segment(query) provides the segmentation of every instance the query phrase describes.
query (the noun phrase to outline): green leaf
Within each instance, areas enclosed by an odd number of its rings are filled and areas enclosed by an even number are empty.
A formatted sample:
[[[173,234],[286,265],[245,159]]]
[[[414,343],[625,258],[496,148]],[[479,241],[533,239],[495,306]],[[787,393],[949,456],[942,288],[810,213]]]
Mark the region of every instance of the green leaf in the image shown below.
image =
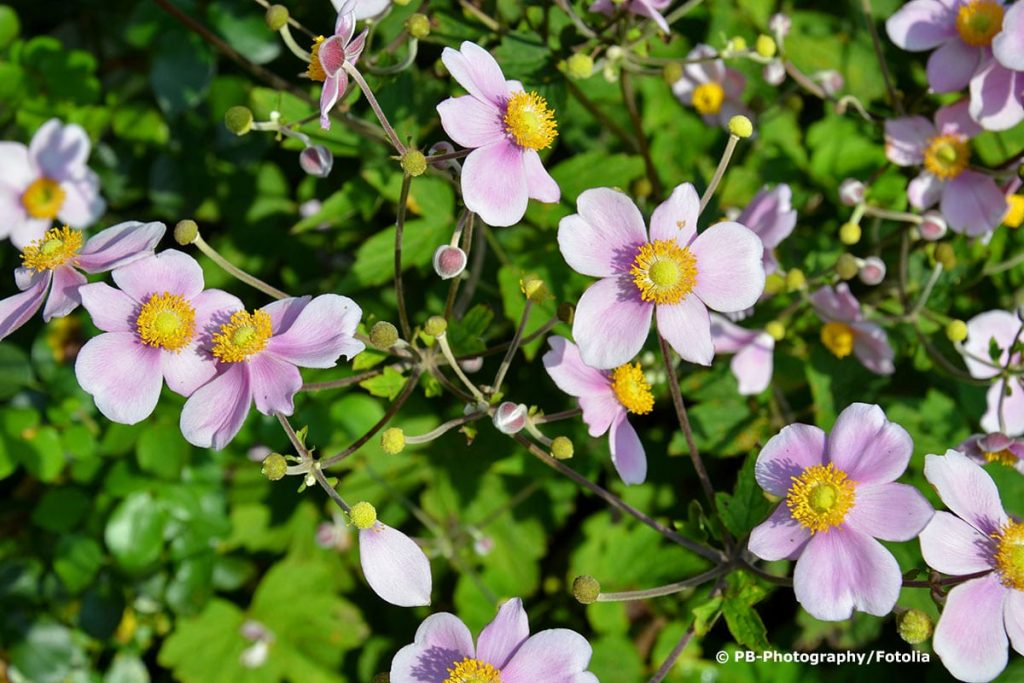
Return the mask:
[[[54,570],[69,592],[74,594],[83,590],[91,584],[103,561],[103,551],[99,543],[89,537],[77,535],[61,537],[57,544],[56,555],[54,561]]]
[[[730,632],[737,643],[750,650],[760,652],[770,648],[765,627],[759,615],[753,606],[767,595],[766,590],[757,584],[753,578],[744,572],[734,572],[727,577],[725,596],[722,606],[722,612]]]
[[[562,191],[562,201],[573,205],[581,192],[594,187],[612,187],[628,190],[631,182],[644,175],[644,163],[640,157],[621,154],[609,154],[602,150],[575,155],[551,168],[550,173],[558,183]]]
[[[116,507],[107,522],[104,534],[105,543],[119,565],[128,572],[135,573],[142,571],[156,562],[162,553],[164,532],[167,516],[164,506],[147,491],[138,491],[131,494]]]
[[[162,110],[171,116],[176,116],[194,108],[202,101],[213,77],[214,69],[214,60],[205,44],[190,34],[183,35],[175,30],[164,34],[158,44],[158,48],[150,72],[150,81],[158,104]]]
[[[772,505],[765,497],[761,488],[755,480],[755,470],[756,456],[752,453],[746,459],[737,479],[733,495],[722,492],[716,493],[716,503],[723,525],[738,538],[743,538],[758,524],[765,519]]]
[[[8,399],[23,388],[33,382],[34,378],[28,355],[20,348],[10,343],[0,343],[0,400]]]
[[[189,445],[182,437],[178,425],[165,422],[160,422],[148,427],[141,435],[137,444],[136,457],[141,470],[162,478],[176,481],[180,479],[182,471],[188,460],[191,449]]]
[[[717,621],[722,612],[722,608],[724,600],[721,596],[717,596],[710,599],[692,610],[694,617],[694,631],[697,636],[703,636],[707,634]]]
[[[371,395],[386,398],[391,401],[400,393],[406,382],[406,378],[402,374],[391,367],[387,365],[381,374],[365,380],[359,383],[361,387],[367,390]]]
[[[39,621],[32,625],[23,639],[11,649],[10,662],[23,676],[34,683],[61,683],[69,675],[74,649],[69,630],[58,623],[47,621]]]
[[[0,5],[0,49],[6,48],[20,34],[20,22],[17,14],[14,9],[6,5]]]
[[[70,531],[82,521],[91,504],[90,496],[82,490],[77,488],[69,487],[48,490],[44,495],[32,513],[32,520],[36,525],[49,531],[58,532]]]

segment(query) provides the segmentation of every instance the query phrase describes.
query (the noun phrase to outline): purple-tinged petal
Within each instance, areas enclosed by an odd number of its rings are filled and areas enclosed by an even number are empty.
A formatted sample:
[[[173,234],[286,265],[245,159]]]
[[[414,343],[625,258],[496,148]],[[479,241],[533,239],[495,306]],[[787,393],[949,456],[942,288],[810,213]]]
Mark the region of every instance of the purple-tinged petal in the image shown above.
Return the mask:
[[[590,436],[595,437],[601,436],[608,431],[614,421],[626,411],[613,392],[603,392],[579,397],[579,404],[582,411],[582,419],[588,426],[588,432]]]
[[[166,226],[159,222],[142,223],[137,221],[128,221],[108,228],[96,234],[87,241],[76,258],[76,265],[89,274],[104,272],[123,266],[150,255],[166,231]]]
[[[654,21],[661,31],[666,34],[670,34],[671,30],[667,21],[650,3],[643,0],[634,0],[631,6],[631,11],[636,15],[646,17]]]
[[[972,357],[980,358],[999,366],[1005,366],[1008,358],[1007,353],[1021,329],[1021,321],[1011,312],[1000,310],[992,310],[976,315],[967,321],[968,335],[962,344],[966,352],[963,356],[966,367],[973,377],[981,379],[992,378],[999,374],[999,370],[977,360]],[[995,359],[991,358],[989,352],[993,342],[1000,348],[1000,355]]]
[[[894,359],[894,351],[883,328],[874,323],[864,322],[858,322],[851,326],[854,332],[854,354],[865,367],[876,374],[889,375],[895,372]]]
[[[1003,620],[1004,604],[1008,591],[994,574],[968,581],[953,588],[947,596],[946,603],[936,628],[932,643],[934,650],[950,673],[959,680],[977,683],[990,681],[1005,669],[1008,659],[1008,642]]]
[[[708,59],[717,55],[717,51],[708,44],[698,44],[689,52],[683,69],[684,77],[697,84],[701,84],[709,82],[722,82],[725,77],[725,69],[724,62],[720,59]]]
[[[999,421],[1000,407],[1002,414],[1006,435],[1015,436],[1024,433],[1024,388],[1022,388],[1019,377],[1008,382],[998,381],[991,386],[987,392],[987,410],[980,422],[983,429],[989,432],[1001,431],[1004,425]],[[1009,395],[1000,396],[1009,388]]]
[[[805,469],[825,463],[826,436],[824,431],[815,426],[797,423],[786,426],[768,441],[759,453],[755,466],[755,478],[762,489],[776,496],[786,496],[795,478],[800,476]]]
[[[982,67],[970,82],[970,112],[973,118],[987,130],[1000,131],[1012,128],[1024,119],[1024,96],[1021,92],[1024,87],[1024,72],[1014,71],[1005,68],[993,59]]]
[[[294,365],[313,368],[333,368],[342,354],[349,360],[364,349],[365,345],[354,337],[362,312],[360,307],[348,297],[331,294],[325,294],[314,298],[306,305],[286,331],[276,333],[267,343],[266,351]]]
[[[349,64],[356,64],[359,60],[364,49],[369,30],[365,28],[361,33],[349,42],[346,46],[346,59]],[[347,73],[344,82],[347,88]]]
[[[182,396],[189,397],[199,388],[215,377],[217,373],[217,361],[203,348],[194,342],[176,352],[164,351],[161,358],[161,370],[168,388]]]
[[[721,315],[714,313],[710,315],[711,331],[715,353],[737,353],[755,341],[760,333],[755,330],[750,330],[737,325]]]
[[[329,130],[331,126],[330,113],[348,84],[347,75],[343,72],[339,72],[335,78],[327,77],[323,83],[319,104],[320,108],[320,121],[321,129],[325,130]],[[341,85],[344,81],[344,87]]]
[[[233,363],[212,380],[193,392],[186,402],[181,414],[179,425],[183,435],[188,442],[196,446],[220,450],[230,442],[241,428],[248,414],[252,401],[248,370],[245,363]]]
[[[445,47],[441,58],[447,69],[460,85],[471,95],[481,100],[486,101],[503,110],[509,97],[509,89],[501,69],[491,54],[479,46],[469,41],[464,41],[459,51]]]
[[[608,277],[628,271],[640,246],[647,242],[646,230],[639,210],[629,197],[618,191],[607,188],[597,188],[583,191],[577,201],[578,212],[560,220],[557,238],[562,255],[570,267],[582,274],[597,277]]]
[[[112,273],[112,278],[119,288],[139,303],[145,303],[151,295],[164,293],[177,294],[189,301],[203,290],[204,283],[202,267],[190,256],[177,250],[169,249],[149,257],[135,261],[126,266],[115,269]]]
[[[984,534],[991,535],[1000,531],[1007,522],[1007,516],[1002,506],[998,490],[990,476],[976,463],[957,451],[949,450],[944,456],[926,455],[924,473],[949,510]]]
[[[163,378],[160,367],[160,350],[140,343],[133,332],[113,332],[102,334],[89,340],[81,349],[76,359],[75,370],[78,381],[83,390],[92,395],[97,407],[103,415],[112,421],[124,424],[136,424],[151,415],[158,401],[163,383]]]
[[[711,325],[707,307],[697,296],[689,295],[676,304],[655,306],[655,313],[659,332],[682,359],[700,365],[711,366],[715,350],[711,335]]]
[[[4,339],[25,324],[39,309],[43,305],[51,279],[51,270],[36,274],[29,282],[29,285],[20,292],[4,299],[0,300],[0,340]]]
[[[252,397],[258,411],[269,416],[277,412],[289,416],[294,412],[293,398],[302,386],[302,378],[296,366],[267,353],[261,353],[248,360]]]
[[[139,310],[138,303],[123,292],[102,282],[97,282],[82,286],[77,292],[83,306],[89,313],[95,326],[106,332],[120,332],[135,333],[135,323]]]
[[[359,13],[360,6],[366,2],[366,0],[331,0],[337,12],[334,30],[334,35],[340,37],[344,44],[348,43],[354,34],[358,18],[363,18],[356,15]]]
[[[763,265],[764,247],[760,239],[751,230],[737,223],[723,222],[712,226],[696,237],[690,247],[697,261],[697,281],[693,291],[709,308],[722,312],[740,311],[754,305],[763,292],[766,278]]]
[[[891,612],[898,598],[902,582],[900,568],[894,557],[878,541],[863,533],[842,525],[813,536],[797,561],[793,579],[796,598],[803,608],[816,618],[825,621],[841,621],[851,617],[855,609],[876,616],[884,616]]]
[[[261,309],[269,315],[271,319],[273,333],[277,335],[286,333],[312,299],[310,295],[298,297],[291,297],[275,301],[265,306]]]
[[[956,134],[971,138],[981,133],[983,129],[971,117],[969,109],[970,104],[969,99],[965,98],[951,104],[940,108],[935,115],[935,121],[939,134]]]
[[[946,183],[927,171],[923,171],[908,184],[907,194],[911,205],[920,210],[925,210],[935,205],[942,196]]]
[[[828,438],[828,450],[829,460],[859,485],[880,484],[894,481],[905,471],[913,451],[913,442],[908,432],[898,424],[889,421],[879,406],[860,403],[855,403],[845,408],[838,417]]]
[[[87,173],[83,177],[62,182],[61,187],[65,194],[64,200],[57,215],[58,221],[71,227],[80,229],[88,227],[95,223],[106,210],[106,202],[99,193],[99,178],[93,171],[87,169]]]
[[[612,461],[624,484],[639,484],[645,482],[647,470],[647,463],[644,448],[635,430],[629,422],[627,412],[622,410],[613,421],[609,433],[609,444]]]
[[[825,285],[810,295],[811,303],[817,313],[826,321],[837,321],[849,323],[860,321],[862,317],[859,302],[850,292],[847,284],[843,282],[832,288]]]
[[[317,55],[324,72],[328,78],[335,78],[342,69],[346,59],[345,44],[350,36],[344,38],[336,34],[323,41],[318,48]],[[350,21],[348,25],[354,29],[354,21]],[[339,15],[339,21],[341,21],[341,15]]]
[[[576,632],[566,629],[552,629],[542,631],[530,637],[518,650],[501,673],[501,683],[556,683],[571,679],[578,674],[585,672],[589,664],[592,653],[592,648],[586,639]]]
[[[909,166],[920,165],[923,161],[923,154],[928,144],[928,140],[937,134],[935,126],[925,118],[920,116],[914,116],[889,120],[885,122],[885,150],[887,158],[894,163],[901,166]]]
[[[929,83],[934,91],[939,93],[954,92],[961,90],[966,87],[975,73],[981,61],[984,52],[979,48],[968,45],[957,37],[946,42],[932,53],[928,60],[926,69]]]
[[[592,367],[602,369],[613,369],[631,360],[642,348],[649,332],[654,305],[641,300],[637,289],[629,275],[602,279],[589,286],[578,302],[573,325],[573,336],[577,343],[584,363]]]
[[[612,395],[609,379],[606,374],[583,363],[577,346],[563,337],[553,336],[548,339],[551,350],[544,354],[542,362],[547,372],[560,390],[574,397],[594,396],[600,394]]]
[[[442,681],[449,676],[448,669],[464,658],[474,658],[475,654],[471,633],[461,620],[449,613],[439,613],[428,616],[419,626],[413,643],[402,648],[393,658],[390,671],[390,683],[424,683]]]
[[[758,192],[737,219],[738,223],[747,227],[759,236],[766,249],[777,247],[784,239],[790,235],[796,224],[797,213],[792,207],[792,193],[788,184],[780,184],[770,190],[764,188]]]
[[[505,140],[475,149],[465,158],[461,179],[464,202],[467,208],[480,216],[486,224],[498,227],[510,226],[521,220],[527,208],[529,196],[523,150]]]
[[[650,232],[650,241],[664,240],[677,242],[681,247],[687,247],[695,238],[700,205],[699,198],[694,187],[691,183],[683,183],[675,188],[669,198],[655,209],[651,217]]]
[[[400,531],[378,522],[373,528],[360,530],[359,535],[360,560],[364,575],[369,585],[379,597],[391,604],[404,607],[429,605],[432,581],[429,562],[422,550],[414,541]]]
[[[527,149],[523,151],[523,162],[528,194],[530,198],[546,203],[555,203],[559,201],[561,196],[560,188],[544,167],[539,155],[535,150]]]
[[[956,16],[949,5],[938,0],[913,0],[903,6],[886,21],[886,30],[893,43],[907,51],[921,51],[933,49],[956,35],[955,20]]]
[[[810,530],[794,519],[784,500],[775,509],[767,520],[753,529],[748,542],[748,550],[759,558],[768,561],[795,559],[800,555],[812,535]]]
[[[22,291],[32,286],[36,283],[36,278],[39,274],[39,272],[32,268],[26,268],[22,266],[18,266],[14,271],[15,282],[18,289]]]
[[[39,171],[35,166],[29,155],[28,147],[17,142],[0,141],[0,186],[10,191],[20,205],[20,195],[39,175]]]
[[[757,337],[756,341],[745,347],[734,356],[730,364],[730,368],[738,383],[738,390],[741,395],[757,395],[767,389],[770,384],[773,373],[773,354],[775,341],[769,334],[761,332]]]
[[[469,95],[446,99],[436,106],[442,126],[448,136],[459,145],[469,148],[485,147],[505,139],[506,135],[502,112],[495,106]]]
[[[847,513],[845,521],[851,528],[879,539],[889,541],[908,541],[918,536],[929,522],[935,512],[924,496],[913,486],[897,483],[857,485],[855,496],[855,504]]]
[[[15,226],[26,220],[26,214],[21,199],[21,192],[0,183],[0,240],[7,238]],[[3,163],[2,151],[0,152],[0,167]]]
[[[501,670],[508,662],[519,647],[529,636],[528,616],[519,597],[507,601],[502,605],[495,619],[486,626],[478,637],[476,659],[492,664],[495,668]]]
[[[1013,648],[1020,654],[1024,654],[1024,591],[1009,591],[1005,598],[1004,611],[1005,627]]]
[[[361,0],[355,7],[354,15],[357,20],[361,20],[375,17],[383,13],[391,4],[392,0]]]
[[[1006,201],[1002,192],[992,177],[968,170],[946,183],[942,196],[940,209],[952,230],[972,236],[978,236],[986,233],[998,226],[1006,212]]]
[[[73,311],[82,302],[79,293],[81,287],[87,283],[85,276],[74,268],[63,264],[54,269],[50,293],[43,310],[43,320],[47,322],[56,317],[64,317]]]
[[[52,226],[53,222],[51,219],[35,219],[26,217],[25,219],[12,225],[9,237],[11,244],[18,249],[22,250],[33,242],[41,239]]]
[[[919,536],[920,544],[923,557],[928,566],[942,573],[953,576],[962,576],[993,569],[993,557],[996,551],[996,541],[954,515],[944,511],[937,511]]]
[[[721,83],[725,96],[725,100],[722,105],[724,110],[731,105],[736,108],[730,116],[740,114],[749,114],[749,111],[742,104],[741,98],[746,85],[746,77],[740,72],[734,69],[729,68],[725,68],[724,77]]]
[[[1019,72],[1024,71],[1024,4],[1014,3],[1006,12],[1003,18],[1002,31],[994,37],[991,45],[995,59],[1007,69]],[[1019,646],[1017,651],[1023,651]]]
[[[58,119],[50,119],[37,130],[29,145],[29,156],[46,176],[57,181],[62,181],[77,175],[79,170],[85,165],[91,150],[91,143],[84,129],[76,124],[62,125]]]

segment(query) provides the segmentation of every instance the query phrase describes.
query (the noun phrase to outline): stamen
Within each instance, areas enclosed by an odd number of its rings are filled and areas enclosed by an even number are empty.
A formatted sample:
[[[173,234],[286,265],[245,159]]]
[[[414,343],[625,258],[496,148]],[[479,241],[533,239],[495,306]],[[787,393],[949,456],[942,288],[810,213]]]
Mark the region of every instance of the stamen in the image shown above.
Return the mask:
[[[961,174],[968,166],[970,158],[970,149],[966,139],[959,135],[953,134],[943,134],[931,138],[924,154],[924,165],[927,170],[942,180],[950,180]]]
[[[962,40],[969,45],[976,47],[986,47],[990,45],[993,39],[1002,29],[1004,9],[1001,5],[993,0],[972,0],[965,3],[959,8],[956,19],[956,28]]]
[[[718,83],[714,81],[702,84],[693,90],[692,102],[695,109],[702,115],[717,115],[721,110],[725,97],[724,88]]]
[[[441,683],[501,683],[501,673],[490,664],[466,657],[453,667],[448,669],[449,676]]]
[[[136,320],[136,328],[142,342],[150,346],[157,347],[176,352],[188,345],[194,337],[195,325],[195,308],[180,295],[165,292],[161,294],[153,294],[143,306]]]
[[[673,240],[659,240],[639,246],[630,273],[641,295],[642,300],[659,304],[676,304],[687,296],[693,289],[696,284],[698,272],[696,256],[687,248],[681,247]]]
[[[54,228],[47,231],[43,237],[29,244],[21,255],[23,266],[40,272],[53,269],[73,260],[82,246],[83,240],[81,231],[70,229],[67,225],[60,228]]]
[[[557,123],[554,117],[554,112],[549,108],[546,100],[536,92],[527,93],[521,91],[513,94],[508,101],[504,121],[506,130],[520,147],[537,150],[548,148],[557,136]]]
[[[56,217],[63,205],[66,195],[58,182],[49,178],[43,177],[33,182],[22,194],[22,203],[27,213],[33,218],[52,219]]]
[[[822,329],[820,334],[821,340],[825,347],[834,354],[837,358],[844,358],[852,353],[855,340],[854,332],[850,326],[844,323],[833,321],[825,324]]]
[[[272,334],[271,321],[269,314],[262,310],[258,310],[251,314],[245,311],[238,311],[232,314],[229,322],[221,326],[220,331],[212,337],[213,347],[212,354],[222,362],[228,363],[243,361],[262,350]]]
[[[314,43],[311,48],[310,53],[310,62],[307,67],[307,76],[312,80],[323,82],[326,80],[326,74],[320,62],[318,54],[320,46],[325,40],[325,36],[319,35],[314,38]]]
[[[646,414],[651,412],[654,403],[654,399],[639,363],[623,365],[614,370],[611,377],[612,381],[611,386],[620,404],[633,414]]]
[[[1005,586],[1020,591],[1024,591],[1024,522],[1016,522],[1010,521],[1000,533],[994,535],[998,540],[999,544],[995,557],[996,564],[1001,575],[1002,582]]]
[[[804,469],[800,476],[792,478],[793,483],[787,493],[786,502],[793,518],[813,533],[827,531],[843,522],[846,514],[855,502],[855,482],[847,478],[847,474],[830,463],[824,466],[816,465]]]

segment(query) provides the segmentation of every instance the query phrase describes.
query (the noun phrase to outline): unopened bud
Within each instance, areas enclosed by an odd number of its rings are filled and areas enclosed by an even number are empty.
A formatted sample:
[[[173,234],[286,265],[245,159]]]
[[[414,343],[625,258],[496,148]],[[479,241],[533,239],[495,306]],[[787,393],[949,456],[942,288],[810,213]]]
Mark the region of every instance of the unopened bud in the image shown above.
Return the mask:
[[[316,543],[320,548],[329,549],[335,547],[338,539],[337,529],[333,523],[324,522],[318,525],[315,536]]]
[[[855,277],[859,271],[859,266],[856,257],[848,253],[842,253],[837,261],[835,268],[836,272],[842,280],[849,280]]]
[[[467,256],[461,248],[447,245],[442,245],[435,250],[433,258],[433,267],[437,275],[445,280],[455,278],[463,272],[467,264]]]
[[[323,178],[328,176],[333,166],[334,158],[332,152],[322,145],[313,145],[306,148],[300,153],[299,160],[300,165],[304,172],[313,176]]]
[[[425,155],[417,149],[409,148],[401,158],[401,166],[404,172],[408,175],[414,177],[420,176],[426,171],[427,165]]]
[[[841,74],[834,70],[824,70],[818,72],[811,77],[819,83],[826,94],[830,96],[834,95],[844,88],[844,80]]]
[[[786,288],[788,292],[793,292],[801,290],[806,287],[806,277],[802,270],[797,268],[795,268],[788,271],[786,275],[785,282]]]
[[[771,296],[780,292],[785,288],[786,283],[786,279],[782,274],[775,272],[766,276],[764,291],[765,295]]]
[[[761,56],[765,58],[772,58],[777,52],[777,45],[775,40],[770,36],[761,33],[756,40],[755,47],[756,52]]]
[[[242,624],[239,630],[243,638],[252,642],[264,639],[269,635],[265,626],[260,622],[255,620],[249,619]]]
[[[730,133],[740,138],[749,138],[753,133],[753,127],[752,123],[748,117],[741,115],[735,115],[729,121],[728,128]]]
[[[572,441],[568,438],[564,436],[559,436],[552,440],[551,449],[551,453],[553,457],[559,460],[564,460],[572,458],[574,453],[574,449]]]
[[[864,184],[859,180],[852,178],[847,178],[840,183],[838,195],[841,203],[847,206],[854,206],[861,203],[865,199],[866,188]]]
[[[572,585],[572,591],[573,595],[579,603],[587,605],[595,602],[600,594],[601,590],[600,584],[593,576],[582,575],[575,578]]]
[[[557,317],[562,322],[570,325],[574,322],[575,309],[574,305],[567,302],[562,302],[557,309]]]
[[[901,638],[908,643],[914,645],[927,641],[933,633],[933,623],[928,614],[918,609],[910,609],[897,616],[898,631]]]
[[[740,36],[735,36],[728,41],[727,46],[727,50],[737,52],[741,52],[747,50],[747,45],[745,39]]]
[[[428,336],[436,337],[444,334],[447,328],[447,321],[443,316],[430,316],[424,325],[424,331]]]
[[[377,515],[374,506],[367,502],[363,501],[352,506],[349,512],[349,516],[354,526],[361,530],[369,529],[375,525],[377,521]]]
[[[860,240],[862,235],[862,230],[859,224],[851,222],[847,222],[842,225],[839,232],[840,241],[844,244],[850,246],[857,244]]]
[[[762,76],[769,85],[778,86],[785,80],[786,76],[785,66],[781,61],[776,59],[765,65],[762,70]]]
[[[775,320],[776,321],[771,321],[766,325],[765,330],[769,336],[771,336],[776,341],[780,341],[785,338],[786,328],[782,322]]]
[[[276,4],[268,7],[265,16],[265,22],[269,29],[275,32],[279,31],[289,22],[289,13],[287,8],[282,5]]]
[[[520,289],[527,299],[536,304],[542,303],[551,296],[543,280],[532,276],[528,276],[520,280]]]
[[[948,230],[947,223],[940,213],[933,211],[928,211],[923,215],[922,221],[917,228],[923,240],[934,242],[945,236]]]
[[[399,337],[397,328],[392,323],[385,321],[378,321],[371,329],[369,336],[372,345],[376,348],[382,350],[386,350],[392,347],[397,341]]]
[[[286,475],[287,465],[285,458],[281,454],[275,453],[270,453],[263,461],[261,470],[262,474],[272,481],[276,481],[281,479]]]
[[[388,455],[394,455],[403,451],[405,446],[405,438],[404,431],[400,428],[391,427],[385,430],[381,436],[381,447]]]
[[[483,365],[483,357],[479,356],[474,357],[456,361],[461,369],[467,374],[472,374],[479,371]]]
[[[951,270],[955,268],[957,264],[957,259],[954,248],[948,243],[944,242],[936,245],[934,257],[937,263],[940,263],[947,270]]]
[[[198,227],[195,221],[189,219],[185,219],[178,222],[175,227],[173,235],[176,242],[183,247],[193,243],[199,235]]]
[[[865,258],[861,266],[858,274],[859,278],[864,284],[872,286],[878,285],[884,280],[886,273],[886,267],[884,262],[878,257],[873,256]]]
[[[231,106],[225,113],[224,119],[226,127],[233,133],[239,136],[245,135],[252,129],[253,119],[252,111],[248,107],[242,106]]]
[[[663,68],[662,74],[665,81],[668,85],[673,85],[683,77],[683,66],[677,62],[668,62]]]
[[[415,13],[408,18],[406,22],[406,27],[412,37],[418,39],[423,39],[430,35],[431,29],[430,19],[425,15],[421,13]]]
[[[947,325],[945,330],[947,338],[954,343],[958,343],[964,341],[968,335],[968,329],[967,325],[964,321],[957,319],[950,321]]]
[[[593,74],[594,62],[593,58],[584,53],[575,53],[567,60],[566,66],[568,77],[578,80],[590,78]]]
[[[494,414],[493,421],[494,426],[502,433],[511,435],[520,432],[525,426],[528,418],[527,411],[527,407],[523,404],[517,404],[507,401],[501,403],[496,409]]]
[[[792,23],[790,18],[786,15],[780,13],[776,13],[770,17],[768,24],[769,29],[775,34],[777,40],[781,40],[783,38],[789,33]]]

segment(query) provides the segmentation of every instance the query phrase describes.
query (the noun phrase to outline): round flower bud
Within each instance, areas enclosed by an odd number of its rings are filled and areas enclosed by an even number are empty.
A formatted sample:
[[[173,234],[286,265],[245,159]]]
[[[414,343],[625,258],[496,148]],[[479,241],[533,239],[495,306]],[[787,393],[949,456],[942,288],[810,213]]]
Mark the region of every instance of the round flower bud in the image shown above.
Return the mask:
[[[606,53],[607,59],[611,62],[616,62],[621,60],[625,54],[625,51],[619,46],[612,46],[608,48]]]
[[[663,68],[662,77],[668,85],[673,85],[683,77],[683,66],[677,62],[668,62]]]
[[[775,40],[770,36],[761,33],[756,40],[755,47],[756,52],[761,56],[765,58],[771,58],[777,53],[777,45]]]
[[[648,178],[643,177],[636,180],[633,184],[632,190],[635,197],[645,198],[650,196],[653,192],[653,188],[652,184]]]
[[[473,548],[477,555],[482,556],[487,556],[492,552],[495,546],[495,542],[493,538],[489,536],[483,536],[474,540]]]
[[[860,240],[863,233],[859,224],[851,222],[847,222],[842,225],[839,232],[839,236],[840,240],[843,244],[851,246],[857,244]]]
[[[263,460],[261,471],[262,474],[272,481],[276,481],[281,479],[286,475],[287,465],[285,458],[280,454],[276,453],[272,453]]]
[[[184,246],[191,244],[195,241],[199,234],[198,226],[194,220],[186,219],[178,222],[175,227],[173,235],[175,240],[179,245]]]
[[[371,329],[369,336],[372,345],[378,349],[383,350],[391,348],[397,341],[399,337],[397,328],[392,323],[385,321],[378,321]]]
[[[932,242],[936,241],[944,237],[948,230],[948,226],[941,214],[935,211],[928,211],[922,216],[922,221],[918,226],[918,231],[923,239]]]
[[[951,270],[957,266],[957,259],[954,248],[948,243],[941,243],[936,246],[934,257],[937,263],[941,263],[946,270]]]
[[[495,411],[493,418],[493,424],[502,433],[511,435],[519,432],[525,427],[527,418],[527,407],[523,404],[517,404],[507,401],[501,403]]]
[[[431,29],[430,21],[427,16],[421,13],[415,13],[408,18],[406,22],[406,27],[412,37],[418,39],[423,39],[430,35]]]
[[[428,318],[424,326],[424,331],[427,335],[435,337],[445,333],[447,326],[447,322],[444,317],[435,315]]]
[[[575,308],[573,304],[566,302],[562,302],[557,309],[557,317],[562,322],[571,325],[574,320]]]
[[[785,338],[786,330],[785,325],[779,321],[775,320],[770,322],[766,325],[765,330],[774,340],[780,341]]]
[[[559,460],[564,460],[572,458],[574,453],[574,449],[572,441],[564,436],[559,436],[552,440],[551,453],[553,457]]]
[[[322,145],[313,145],[306,148],[300,153],[299,160],[300,165],[304,172],[313,176],[323,178],[328,176],[333,166],[334,157],[331,151]]]
[[[859,270],[859,265],[856,258],[848,253],[843,253],[837,260],[835,268],[836,272],[842,280],[850,280],[858,274]]]
[[[415,177],[422,175],[426,171],[427,165],[425,155],[417,149],[409,148],[401,158],[401,166],[404,172],[410,176]]]
[[[566,64],[567,72],[570,78],[581,80],[589,78],[593,74],[594,62],[593,58],[584,53],[575,53],[567,60]]]
[[[289,22],[289,13],[287,7],[276,4],[269,6],[265,14],[265,22],[269,29],[275,32],[279,31]]]
[[[859,180],[852,178],[847,178],[840,183],[838,195],[841,203],[847,206],[854,206],[863,202],[866,191],[865,185]]]
[[[790,31],[792,22],[788,16],[780,13],[776,13],[770,17],[768,24],[769,29],[775,34],[777,40],[780,40],[786,36]]]
[[[457,361],[461,369],[468,374],[472,374],[479,371],[483,365],[483,357],[477,356],[476,357],[459,360]]]
[[[374,506],[367,502],[363,501],[352,506],[349,512],[349,517],[356,528],[363,530],[373,527],[377,521],[377,515]]]
[[[745,39],[740,36],[735,36],[728,41],[727,46],[727,50],[738,52],[744,51],[748,48]]]
[[[767,275],[765,282],[764,293],[770,296],[779,293],[785,288],[786,282],[786,278],[781,273],[775,272]]]
[[[901,638],[908,643],[914,645],[927,641],[933,633],[933,623],[928,614],[918,609],[910,609],[897,616],[898,631]]]
[[[320,548],[329,549],[335,547],[338,536],[337,529],[333,523],[324,522],[318,525],[315,536],[316,543]]]
[[[403,451],[405,446],[405,440],[404,431],[400,428],[393,427],[384,430],[381,436],[381,447],[388,455],[394,455]]]
[[[729,121],[728,128],[730,133],[740,138],[749,138],[753,133],[753,127],[752,123],[748,117],[741,115],[735,115]]]
[[[965,322],[958,319],[953,319],[947,325],[945,331],[947,337],[951,342],[956,343],[964,341],[968,335],[968,328]]]
[[[786,76],[785,67],[780,60],[775,59],[764,66],[762,70],[762,76],[769,85],[778,86],[785,80]]]
[[[239,136],[244,135],[250,131],[253,123],[253,115],[251,110],[244,106],[232,106],[226,112],[224,118],[226,127],[233,133]]]
[[[527,299],[536,304],[542,303],[549,298],[550,294],[544,281],[534,276],[528,276],[520,280],[520,289]]]
[[[858,274],[859,278],[864,284],[872,286],[880,284],[884,280],[886,273],[886,267],[884,262],[878,257],[872,256],[866,258],[861,266]]]
[[[797,268],[794,268],[787,272],[785,280],[786,288],[788,292],[793,292],[801,290],[806,287],[806,277],[802,270]]]
[[[572,585],[572,592],[577,601],[582,604],[592,604],[596,601],[601,591],[600,583],[592,576],[582,575],[575,578]]]
[[[819,82],[826,94],[830,96],[834,95],[842,89],[844,85],[844,80],[841,74],[834,70],[822,70],[813,75],[813,79]]]
[[[447,245],[441,245],[435,251],[433,257],[433,267],[437,275],[445,280],[455,278],[463,272],[467,264],[467,256],[461,248]]]

